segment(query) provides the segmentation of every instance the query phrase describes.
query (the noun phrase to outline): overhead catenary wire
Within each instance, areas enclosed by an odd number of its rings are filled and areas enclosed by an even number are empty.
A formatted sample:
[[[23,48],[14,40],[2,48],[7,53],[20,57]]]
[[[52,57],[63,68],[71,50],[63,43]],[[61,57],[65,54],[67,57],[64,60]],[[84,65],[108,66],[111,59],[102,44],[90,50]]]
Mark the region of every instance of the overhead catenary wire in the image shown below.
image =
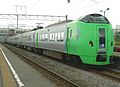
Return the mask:
[[[90,0],[96,3],[99,3],[95,0]]]
[[[38,4],[41,0],[37,0],[28,10],[29,11],[30,10]]]
[[[85,1],[82,1],[76,4],[72,5],[73,6],[77,7],[72,9],[71,9],[69,5],[70,10],[66,13],[68,14],[73,12],[74,11],[79,10],[77,9],[82,10],[83,10],[87,8],[89,8],[89,9],[93,6],[103,2],[107,0],[99,0],[101,1],[93,0],[89,0],[90,1],[94,2],[95,3],[84,5],[86,6],[80,7],[78,7],[78,4],[80,6],[80,4],[81,4],[88,1],[88,0],[87,0],[83,0]]]

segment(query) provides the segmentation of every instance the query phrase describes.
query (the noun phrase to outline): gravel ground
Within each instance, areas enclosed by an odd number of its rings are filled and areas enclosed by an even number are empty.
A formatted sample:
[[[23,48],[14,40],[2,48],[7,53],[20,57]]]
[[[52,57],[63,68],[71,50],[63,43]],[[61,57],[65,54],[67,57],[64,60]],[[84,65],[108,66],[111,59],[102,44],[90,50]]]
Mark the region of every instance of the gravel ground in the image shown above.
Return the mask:
[[[71,80],[76,82],[76,83],[80,85],[80,87],[120,87],[120,82],[117,82],[113,80],[111,80],[106,77],[102,77],[93,73],[89,72],[90,71],[86,71],[79,69],[75,68],[71,66],[66,65],[62,63],[52,60],[42,56],[40,56],[36,54],[34,54],[30,52],[23,51],[21,51],[25,53],[25,55],[29,56],[36,60],[37,61],[38,61],[45,66],[57,73],[58,73],[63,76]]]

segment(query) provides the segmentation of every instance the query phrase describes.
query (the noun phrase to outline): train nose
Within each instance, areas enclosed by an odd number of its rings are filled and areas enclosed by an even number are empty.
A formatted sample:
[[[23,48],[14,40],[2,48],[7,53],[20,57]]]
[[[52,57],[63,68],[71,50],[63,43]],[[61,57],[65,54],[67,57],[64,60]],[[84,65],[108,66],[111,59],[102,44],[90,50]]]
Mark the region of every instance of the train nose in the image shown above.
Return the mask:
[[[105,55],[97,55],[96,61],[99,62],[105,62],[107,60],[107,56]]]
[[[107,58],[106,51],[102,50],[100,51],[98,51],[97,54],[96,61],[98,62],[102,62],[107,61]]]

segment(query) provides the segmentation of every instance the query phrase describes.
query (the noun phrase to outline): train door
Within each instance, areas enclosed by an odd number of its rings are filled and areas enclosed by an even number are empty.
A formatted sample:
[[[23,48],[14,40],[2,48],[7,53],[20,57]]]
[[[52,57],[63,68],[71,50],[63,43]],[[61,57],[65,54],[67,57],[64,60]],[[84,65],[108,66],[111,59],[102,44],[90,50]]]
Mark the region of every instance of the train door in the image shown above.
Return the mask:
[[[33,35],[34,39],[33,37],[34,43],[34,47],[37,48],[38,48],[38,32],[36,30]]]
[[[33,47],[35,47],[35,31],[33,34]]]
[[[38,32],[36,32],[36,48],[38,48]]]
[[[66,45],[67,53],[70,53],[72,49],[72,39],[71,41],[72,35],[72,29],[69,27],[67,27],[67,36]]]
[[[97,38],[97,49],[98,53],[102,54],[100,53],[105,54],[106,54],[107,50],[107,43],[108,39],[107,32],[107,27],[103,26],[98,26],[97,29],[97,35],[98,33]]]
[[[66,50],[68,54],[68,49],[70,44],[69,39],[69,28],[71,27],[67,27],[67,33],[66,44]]]

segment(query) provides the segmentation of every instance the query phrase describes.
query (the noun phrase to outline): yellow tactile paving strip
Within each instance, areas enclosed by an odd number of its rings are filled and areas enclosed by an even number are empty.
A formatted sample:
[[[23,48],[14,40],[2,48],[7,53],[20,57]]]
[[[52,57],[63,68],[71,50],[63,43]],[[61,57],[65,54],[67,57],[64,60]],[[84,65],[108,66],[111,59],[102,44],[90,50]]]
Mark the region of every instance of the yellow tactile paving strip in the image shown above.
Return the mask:
[[[1,51],[0,52],[0,62],[1,72],[2,76],[1,74],[3,82],[3,87],[17,87],[16,83],[9,68],[7,64]]]

